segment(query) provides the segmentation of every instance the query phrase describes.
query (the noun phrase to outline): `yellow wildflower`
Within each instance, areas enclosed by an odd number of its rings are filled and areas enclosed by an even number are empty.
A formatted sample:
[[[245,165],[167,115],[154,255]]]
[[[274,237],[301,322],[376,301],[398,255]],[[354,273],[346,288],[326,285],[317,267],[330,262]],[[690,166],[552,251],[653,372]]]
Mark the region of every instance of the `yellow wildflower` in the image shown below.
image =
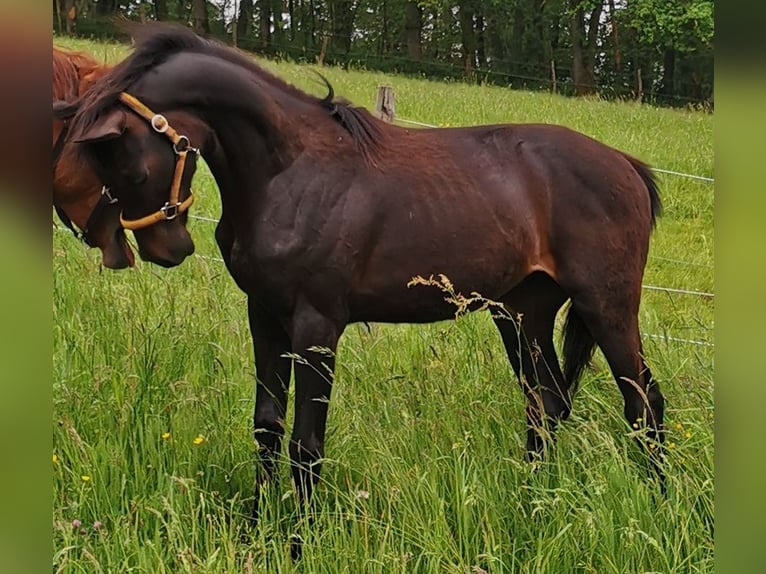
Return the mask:
[[[205,439],[202,435],[198,435],[195,439],[194,437],[193,444],[196,445],[201,445],[205,440]]]
[[[82,475],[81,478],[83,482],[89,482],[91,479],[92,478],[88,475]]]
[[[690,438],[691,437],[691,433],[690,431],[686,431],[685,436],[686,438]]]
[[[169,432],[165,432],[161,435],[162,437],[162,439],[166,440],[170,438],[171,434]]]
[[[52,460],[54,464],[57,464],[59,459],[58,460],[58,456],[54,453],[52,456]]]
[[[677,430],[681,430],[682,428],[682,424],[680,423],[676,423],[675,427]]]

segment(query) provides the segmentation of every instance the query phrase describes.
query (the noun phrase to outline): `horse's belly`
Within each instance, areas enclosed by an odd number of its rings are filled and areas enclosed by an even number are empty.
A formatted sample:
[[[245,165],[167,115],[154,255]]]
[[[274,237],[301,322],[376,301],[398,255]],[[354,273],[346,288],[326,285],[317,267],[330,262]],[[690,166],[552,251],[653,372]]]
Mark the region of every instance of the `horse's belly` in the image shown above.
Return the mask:
[[[427,323],[454,318],[457,310],[455,305],[445,300],[446,294],[441,294],[437,288],[417,286],[413,288],[418,290],[427,289],[433,289],[433,294],[413,293],[408,297],[403,297],[383,299],[375,296],[355,296],[349,302],[350,322],[417,323]]]
[[[464,265],[461,270],[445,268],[431,272],[396,273],[386,277],[379,275],[377,281],[373,280],[353,291],[348,299],[352,321],[366,321],[404,323],[424,323],[454,318],[457,312],[476,309],[485,301],[499,301],[529,273],[526,267],[519,262],[507,261],[500,265]]]

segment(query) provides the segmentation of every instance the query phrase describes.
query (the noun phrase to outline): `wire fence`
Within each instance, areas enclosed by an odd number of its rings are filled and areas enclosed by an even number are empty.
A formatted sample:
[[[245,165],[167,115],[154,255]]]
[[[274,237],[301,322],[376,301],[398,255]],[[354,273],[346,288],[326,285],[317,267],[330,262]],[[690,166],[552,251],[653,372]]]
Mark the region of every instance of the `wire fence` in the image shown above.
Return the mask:
[[[644,333],[644,336],[652,339],[706,347],[714,347],[714,343],[706,341],[695,340],[655,334],[649,333]],[[643,287],[655,290],[687,295],[709,296],[712,298],[714,294],[695,291],[669,288],[665,288],[644,285]],[[224,258],[194,253],[194,257],[205,261],[209,261],[217,264],[221,264],[225,263]],[[208,217],[189,214],[189,218],[205,222],[211,222],[218,223],[217,219]],[[54,222],[53,230],[59,232],[72,233],[67,229],[61,227]]]
[[[647,290],[657,291],[680,294],[697,296],[707,298],[714,298],[714,293],[705,292],[694,290],[689,290],[656,286],[643,284],[642,287]]]
[[[643,336],[656,340],[669,341],[693,345],[699,346],[710,347],[714,347],[714,343],[706,341],[695,340],[673,337],[665,335],[660,335],[647,333],[643,333]]]

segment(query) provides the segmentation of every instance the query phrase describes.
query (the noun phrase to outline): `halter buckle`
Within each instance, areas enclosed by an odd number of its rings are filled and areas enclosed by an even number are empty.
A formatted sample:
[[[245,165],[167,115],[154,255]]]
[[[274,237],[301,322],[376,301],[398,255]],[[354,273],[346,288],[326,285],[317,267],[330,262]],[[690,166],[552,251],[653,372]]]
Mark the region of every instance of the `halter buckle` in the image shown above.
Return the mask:
[[[155,114],[150,120],[150,124],[155,131],[159,133],[164,133],[168,130],[169,124],[166,118],[161,114]]]
[[[188,137],[184,135],[180,135],[177,140],[173,144],[173,149],[176,155],[180,155],[182,153],[191,149],[190,142]]]
[[[179,209],[182,204],[179,202],[172,204],[170,202],[166,202],[164,206],[159,209],[164,214],[165,220],[171,220],[176,218],[179,214]]]
[[[107,201],[109,205],[112,205],[118,202],[118,198],[112,196],[110,192],[110,188],[106,185],[102,186],[101,194]]]

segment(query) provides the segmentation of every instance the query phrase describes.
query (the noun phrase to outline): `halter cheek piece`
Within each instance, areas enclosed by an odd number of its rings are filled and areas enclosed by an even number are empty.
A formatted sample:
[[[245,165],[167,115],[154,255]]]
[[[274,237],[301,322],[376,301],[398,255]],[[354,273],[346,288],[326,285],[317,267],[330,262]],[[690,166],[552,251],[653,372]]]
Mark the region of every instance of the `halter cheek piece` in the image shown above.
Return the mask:
[[[190,188],[189,195],[183,202],[179,201],[181,183],[186,163],[187,155],[189,151],[199,155],[199,149],[192,147],[187,136],[178,134],[169,124],[166,118],[160,114],[156,114],[136,98],[123,91],[120,95],[120,101],[138,115],[146,120],[156,132],[165,136],[171,141],[176,160],[174,176],[171,184],[169,201],[157,211],[138,219],[129,220],[120,215],[120,222],[124,228],[132,230],[142,229],[161,221],[171,220],[187,210],[194,201],[194,196]]]

